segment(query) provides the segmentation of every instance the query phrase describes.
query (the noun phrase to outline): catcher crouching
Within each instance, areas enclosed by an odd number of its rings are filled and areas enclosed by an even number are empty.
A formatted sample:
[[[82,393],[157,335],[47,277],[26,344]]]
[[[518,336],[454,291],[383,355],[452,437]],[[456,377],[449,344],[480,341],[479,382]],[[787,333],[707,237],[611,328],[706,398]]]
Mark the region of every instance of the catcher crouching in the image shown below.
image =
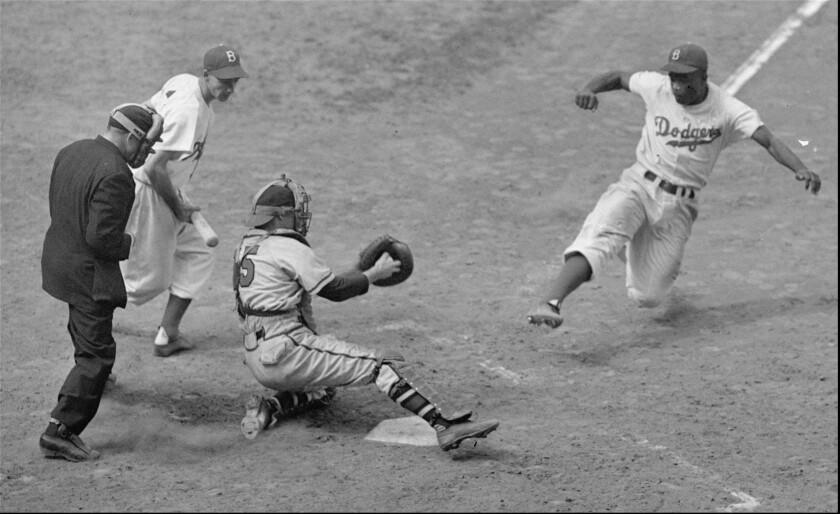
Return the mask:
[[[396,244],[384,245],[379,238],[361,253],[358,268],[338,275],[312,250],[306,238],[310,223],[309,197],[303,186],[284,176],[264,186],[254,195],[245,233],[235,253],[233,271],[233,284],[245,349],[245,363],[260,384],[278,392],[267,398],[254,394],[247,402],[241,429],[246,438],[252,439],[281,418],[330,404],[338,386],[359,386],[374,383],[377,388],[402,407],[423,419],[436,430],[439,447],[445,451],[456,448],[466,439],[485,437],[499,426],[498,420],[473,421],[471,411],[448,416],[400,374],[394,363],[405,360],[400,355],[383,353],[317,333],[311,305],[313,294],[338,303],[366,293],[370,284],[391,285],[405,280],[410,273],[392,254],[403,256],[409,266],[414,266],[407,245],[389,237]],[[373,265],[369,263],[371,251],[378,254]]]

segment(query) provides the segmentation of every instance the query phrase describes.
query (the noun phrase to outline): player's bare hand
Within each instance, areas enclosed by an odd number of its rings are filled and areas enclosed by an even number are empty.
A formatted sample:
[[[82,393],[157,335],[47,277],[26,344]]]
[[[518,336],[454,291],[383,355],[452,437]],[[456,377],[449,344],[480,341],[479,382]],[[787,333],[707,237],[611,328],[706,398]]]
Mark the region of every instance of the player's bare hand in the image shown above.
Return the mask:
[[[530,324],[537,325],[546,325],[552,328],[558,328],[564,321],[562,316],[550,306],[545,303],[541,303],[529,312],[527,316],[527,319]]]
[[[596,94],[590,91],[586,90],[582,90],[577,93],[575,97],[575,102],[578,107],[587,110],[597,110],[598,104],[598,99]]]
[[[363,272],[368,278],[371,283],[382,279],[386,279],[400,270],[401,265],[400,261],[393,259],[389,253],[385,252],[378,259],[371,268]]]
[[[796,180],[801,181],[805,181],[805,189],[813,194],[817,194],[821,188],[821,180],[819,175],[807,169],[803,169],[796,172]]]
[[[182,203],[176,213],[176,217],[183,222],[190,222],[191,218],[193,212],[197,212],[201,210],[201,208],[195,205],[187,203]]]

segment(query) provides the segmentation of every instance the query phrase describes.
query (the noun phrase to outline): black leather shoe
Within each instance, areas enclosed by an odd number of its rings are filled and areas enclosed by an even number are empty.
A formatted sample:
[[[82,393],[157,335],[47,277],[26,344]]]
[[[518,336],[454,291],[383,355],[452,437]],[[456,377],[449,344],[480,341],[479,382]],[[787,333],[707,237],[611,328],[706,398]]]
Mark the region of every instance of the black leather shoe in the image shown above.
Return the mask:
[[[98,459],[100,455],[99,452],[90,448],[83,442],[79,436],[70,432],[64,424],[58,424],[57,435],[49,435],[45,432],[40,436],[39,445],[44,456],[48,458],[62,458],[74,462],[94,460]]]

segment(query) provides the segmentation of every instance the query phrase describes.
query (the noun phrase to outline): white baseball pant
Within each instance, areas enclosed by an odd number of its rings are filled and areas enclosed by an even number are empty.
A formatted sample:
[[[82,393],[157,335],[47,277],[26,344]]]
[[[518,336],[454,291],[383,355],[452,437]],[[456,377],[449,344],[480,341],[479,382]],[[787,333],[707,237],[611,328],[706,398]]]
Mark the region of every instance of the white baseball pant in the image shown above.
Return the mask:
[[[214,250],[207,247],[194,225],[178,220],[159,194],[150,185],[136,179],[135,200],[125,231],[134,235],[129,257],[120,263],[129,302],[140,305],[149,301],[168,289],[173,295],[193,300],[211,276],[215,258]]]
[[[609,186],[585,220],[577,237],[563,253],[566,257],[575,252],[582,254],[591,266],[593,280],[602,274],[607,261],[627,246],[626,273],[627,295],[641,307],[653,307],[661,303],[676,279],[680,269],[685,247],[698,211],[698,197],[690,198],[671,194],[658,187],[658,183],[644,179],[641,171],[632,166],[624,170],[619,180]]]

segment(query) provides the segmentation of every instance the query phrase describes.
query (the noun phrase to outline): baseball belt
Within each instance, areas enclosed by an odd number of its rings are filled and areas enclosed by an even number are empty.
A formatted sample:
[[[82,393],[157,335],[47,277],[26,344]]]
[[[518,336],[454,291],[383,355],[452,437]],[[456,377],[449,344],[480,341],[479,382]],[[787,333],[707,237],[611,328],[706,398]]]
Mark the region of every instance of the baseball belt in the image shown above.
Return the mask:
[[[644,174],[644,178],[655,183],[659,179],[658,187],[670,194],[683,197],[687,197],[690,199],[695,199],[695,190],[691,188],[677,185],[669,182],[647,169]]]

